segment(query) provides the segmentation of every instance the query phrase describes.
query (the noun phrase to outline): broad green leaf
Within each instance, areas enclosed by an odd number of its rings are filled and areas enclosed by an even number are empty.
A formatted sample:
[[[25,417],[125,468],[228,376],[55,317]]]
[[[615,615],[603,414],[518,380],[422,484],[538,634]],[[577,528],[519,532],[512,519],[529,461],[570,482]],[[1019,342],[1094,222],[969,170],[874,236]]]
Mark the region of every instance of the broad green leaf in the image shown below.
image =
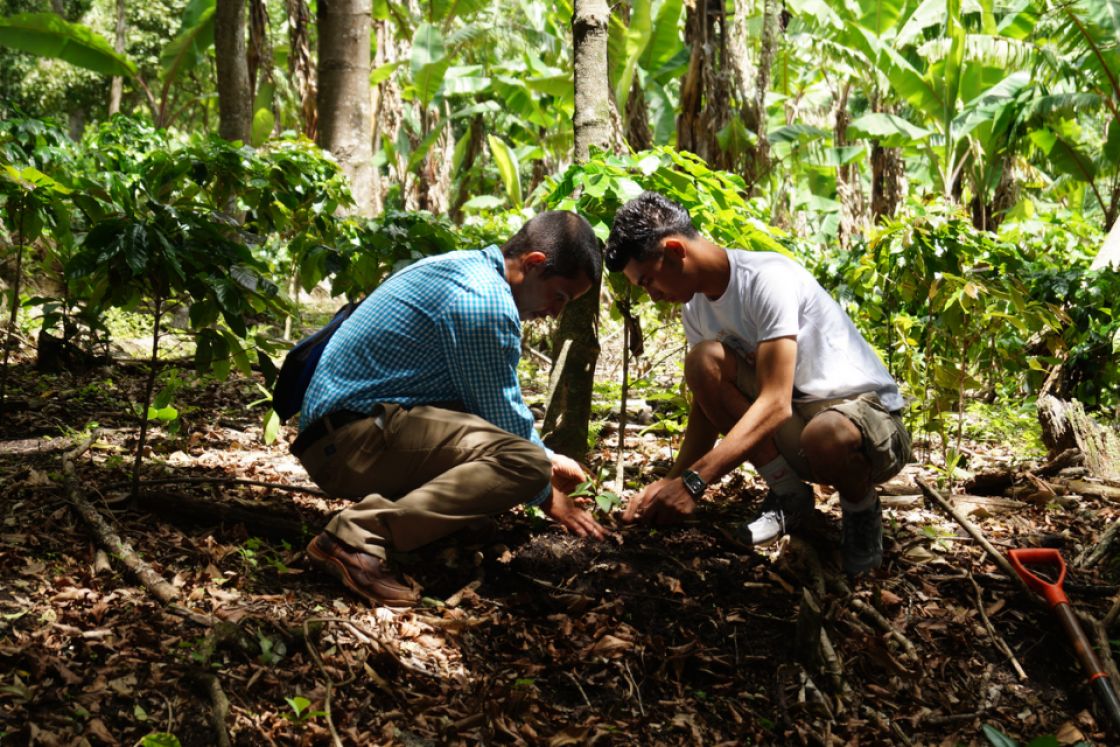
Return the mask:
[[[864,139],[878,140],[887,147],[897,147],[926,139],[932,134],[929,130],[917,126],[899,116],[886,113],[873,113],[865,115],[854,120],[848,125],[847,136],[849,140]]]
[[[141,738],[139,742],[139,747],[181,747],[181,744],[175,735],[168,733],[151,733]]]
[[[376,86],[388,79],[400,66],[404,64],[403,60],[384,64],[371,71],[370,78],[370,86]]]
[[[263,431],[262,437],[265,444],[270,445],[275,442],[278,436],[281,423],[278,416],[274,410],[269,409],[264,418]]]
[[[858,23],[879,37],[883,37],[887,31],[894,28],[900,19],[907,4],[905,0],[860,0],[860,15]]]
[[[438,27],[425,23],[418,28],[413,38],[412,56],[410,62],[414,86],[419,100],[426,107],[433,101],[443,85],[443,81],[452,60],[447,55],[442,35]]]
[[[251,142],[254,147],[260,147],[263,143],[267,141],[272,134],[275,126],[275,117],[270,108],[262,107],[257,110],[253,116],[251,132]]]
[[[105,38],[83,25],[68,22],[53,13],[24,13],[0,19],[0,44],[39,56],[63,60],[77,66],[105,75],[131,78],[137,74],[136,64],[124,55],[116,52]]]
[[[674,57],[683,45],[680,29],[680,20],[683,7],[683,0],[663,0],[658,10],[651,37],[641,58],[641,66],[646,70],[651,72],[658,69]]]
[[[187,27],[184,17],[184,28],[165,46],[160,55],[160,61],[162,76],[165,86],[178,78],[181,73],[194,67],[203,62],[205,51],[214,44],[214,18],[215,10],[214,3],[210,2],[209,7],[202,11],[196,22]]]
[[[487,138],[491,152],[499,171],[507,194],[513,207],[520,208],[522,201],[522,197],[519,173],[519,164],[516,156],[510,147],[500,138],[488,133]]]
[[[462,206],[464,209],[477,210],[490,210],[498,208],[502,205],[502,201],[498,198],[491,195],[478,195],[466,201]]]
[[[772,144],[794,142],[831,137],[831,133],[824,129],[804,124],[797,123],[775,128],[766,135]]]
[[[631,6],[631,15],[625,38],[625,59],[615,87],[617,105],[620,112],[626,112],[626,103],[631,90],[638,62],[651,38],[651,0],[635,0]]]
[[[472,65],[468,66],[452,66],[447,69],[444,81],[444,96],[463,95],[471,96],[479,94],[489,88],[491,81],[490,77],[484,74],[484,68],[480,65]],[[569,79],[569,88],[571,83]]]

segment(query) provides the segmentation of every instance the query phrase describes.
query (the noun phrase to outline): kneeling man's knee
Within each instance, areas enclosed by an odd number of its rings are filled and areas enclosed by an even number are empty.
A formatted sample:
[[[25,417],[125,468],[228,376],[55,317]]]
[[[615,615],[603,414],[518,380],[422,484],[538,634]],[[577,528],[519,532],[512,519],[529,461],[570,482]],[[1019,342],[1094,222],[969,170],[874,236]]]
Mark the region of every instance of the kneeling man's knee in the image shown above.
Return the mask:
[[[801,447],[808,461],[821,478],[834,478],[836,474],[854,469],[866,469],[866,464],[860,464],[857,458],[861,453],[862,435],[858,427],[843,414],[833,411],[825,411],[812,418],[802,431],[801,438]]]
[[[500,452],[499,459],[509,474],[513,475],[518,485],[519,501],[526,500],[541,492],[551,481],[552,467],[546,452],[540,447],[528,440],[516,439]]]
[[[723,343],[713,340],[705,340],[693,347],[685,357],[684,375],[687,385],[694,391],[706,385],[711,385],[723,380],[734,381],[736,376],[737,361],[733,353],[726,348]]]

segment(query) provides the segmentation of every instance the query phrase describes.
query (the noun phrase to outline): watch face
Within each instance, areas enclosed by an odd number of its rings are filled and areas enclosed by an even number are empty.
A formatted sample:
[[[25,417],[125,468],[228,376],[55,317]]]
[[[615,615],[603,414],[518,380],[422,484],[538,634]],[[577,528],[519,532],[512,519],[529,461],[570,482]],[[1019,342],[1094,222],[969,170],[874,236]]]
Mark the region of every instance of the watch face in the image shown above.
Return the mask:
[[[694,497],[698,497],[705,491],[707,486],[701,477],[696,472],[688,471],[681,477],[686,488]]]

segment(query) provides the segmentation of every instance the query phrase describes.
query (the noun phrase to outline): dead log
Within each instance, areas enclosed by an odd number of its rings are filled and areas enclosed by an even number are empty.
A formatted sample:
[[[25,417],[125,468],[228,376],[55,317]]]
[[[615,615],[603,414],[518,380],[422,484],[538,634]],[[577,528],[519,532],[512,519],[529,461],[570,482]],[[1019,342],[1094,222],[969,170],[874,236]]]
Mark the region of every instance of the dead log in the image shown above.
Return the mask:
[[[128,542],[122,540],[97,509],[84,498],[78,489],[73,462],[90,447],[97,436],[96,431],[83,443],[63,456],[63,474],[67,497],[71,505],[92,530],[100,545],[108,551],[124,565],[143,585],[150,593],[164,605],[172,606],[179,600],[180,595],[177,589],[169,583],[145,561],[137,555]]]
[[[1120,434],[1115,429],[1101,425],[1085,412],[1083,405],[1076,400],[1069,401],[1061,400],[1049,394],[1043,394],[1038,397],[1037,406],[1043,441],[1052,455],[1075,447],[1084,455],[1085,465],[1093,474],[1106,479],[1120,480]]]

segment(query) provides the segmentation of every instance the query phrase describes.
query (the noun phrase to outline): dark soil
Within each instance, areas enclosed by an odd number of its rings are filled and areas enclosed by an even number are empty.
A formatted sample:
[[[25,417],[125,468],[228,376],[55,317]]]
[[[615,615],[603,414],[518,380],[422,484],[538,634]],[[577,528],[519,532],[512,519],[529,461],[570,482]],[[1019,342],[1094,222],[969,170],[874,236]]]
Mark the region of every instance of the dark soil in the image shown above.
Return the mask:
[[[126,484],[136,432],[126,401],[139,390],[139,369],[47,378],[20,366],[8,394],[25,406],[6,410],[0,423],[0,501],[0,745],[135,744],[146,735],[172,732],[184,746],[217,744],[206,677],[215,676],[230,704],[225,724],[234,744],[330,744],[332,724],[342,744],[542,743],[547,744],[985,744],[985,724],[1024,744],[1041,735],[1056,735],[1060,743],[1113,744],[1056,621],[1026,598],[952,521],[924,506],[887,510],[887,554],[883,571],[848,590],[838,572],[839,510],[823,497],[808,531],[760,553],[739,545],[725,532],[750,514],[762,492],[744,476],[729,478],[686,526],[664,529],[617,525],[605,543],[575,538],[519,513],[501,517],[494,537],[479,543],[450,539],[396,559],[399,570],[424,586],[425,605],[412,610],[371,609],[306,564],[303,545],[341,504],[313,495],[257,487],[188,483],[151,485],[139,510],[129,504]],[[179,394],[185,423],[178,436],[156,430],[146,459],[145,478],[227,477],[306,485],[284,441],[263,447],[254,384],[196,386]],[[61,483],[61,454],[93,420],[102,436],[78,462],[81,491],[182,595],[182,604],[213,622],[193,622],[161,605],[113,560],[103,566],[92,533],[70,508]],[[1093,544],[1117,513],[1112,506],[1087,497],[1063,506],[1040,506],[979,521],[987,536],[1004,548],[1056,537],[1069,561]],[[1109,571],[1072,569],[1067,587],[1078,610],[1103,618],[1116,587]],[[279,529],[168,510],[171,494],[218,506],[230,504],[284,521]],[[797,642],[806,587],[815,598],[838,668]],[[1021,678],[984,623],[981,610],[1026,672]]]

